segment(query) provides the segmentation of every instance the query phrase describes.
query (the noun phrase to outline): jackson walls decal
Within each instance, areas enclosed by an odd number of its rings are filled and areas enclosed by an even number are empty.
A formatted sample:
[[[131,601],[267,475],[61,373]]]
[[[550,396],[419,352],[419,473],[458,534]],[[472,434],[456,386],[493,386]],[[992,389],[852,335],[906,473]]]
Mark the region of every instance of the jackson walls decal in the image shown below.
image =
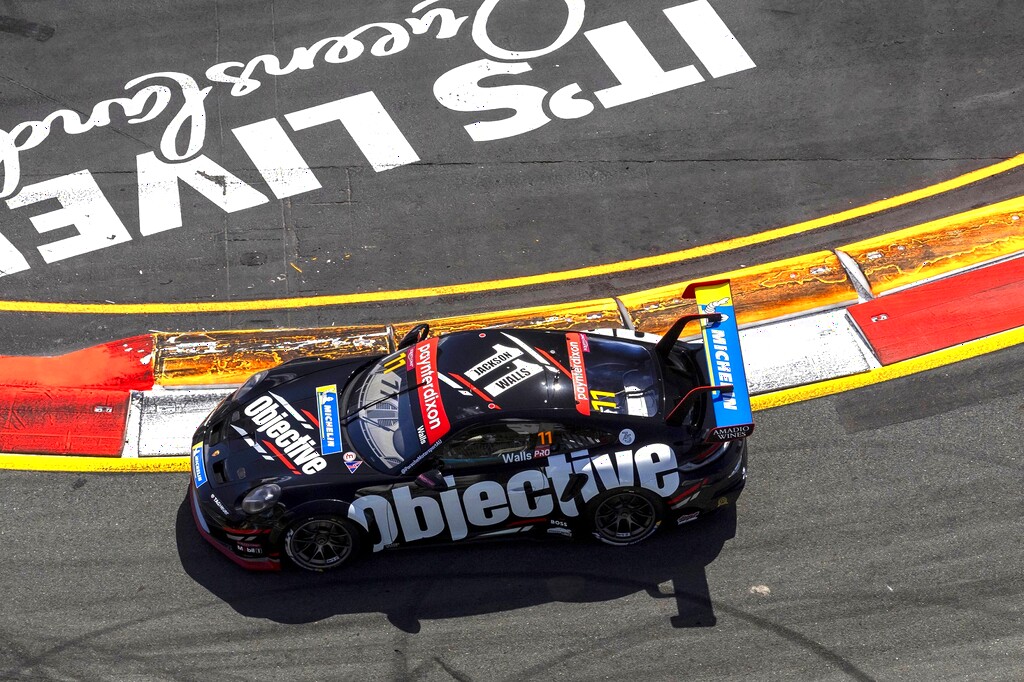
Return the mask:
[[[499,75],[505,80],[531,71],[530,60],[555,52],[578,37],[584,22],[586,0],[563,0],[567,10],[564,26],[554,43],[529,51],[508,50],[494,43],[488,32],[488,21],[501,0],[484,0],[472,16],[457,16],[453,10],[435,6],[446,0],[425,0],[412,7],[412,16],[397,22],[376,22],[299,47],[284,61],[268,53],[245,62],[227,61],[212,66],[205,72],[206,86],[184,73],[160,72],[134,78],[123,86],[128,95],[96,103],[88,116],[63,108],[38,121],[27,121],[0,132],[0,195],[12,211],[53,199],[61,207],[28,218],[38,234],[71,227],[73,236],[34,245],[47,264],[130,241],[132,237],[88,169],[35,183],[22,185],[22,155],[43,144],[58,125],[66,135],[79,135],[110,125],[112,110],[126,117],[129,125],[164,125],[158,154],[152,151],[137,155],[138,233],[143,237],[183,226],[179,183],[185,183],[228,214],[267,203],[271,199],[203,153],[206,130],[206,99],[215,87],[228,89],[232,97],[244,97],[262,86],[265,79],[353,61],[367,53],[381,58],[405,51],[414,36],[455,37],[468,20],[472,41],[485,56],[438,76],[431,91],[440,105],[455,112],[514,111],[506,118],[465,124],[466,133],[477,143],[524,135],[552,121],[546,111],[563,121],[585,117],[599,106],[610,109],[699,83],[705,79],[694,65],[664,71],[627,21],[583,31],[583,36],[619,84],[587,94],[578,82],[553,91],[526,84],[480,85],[483,79]],[[254,164],[275,199],[283,199],[322,188],[288,133],[325,126],[325,132],[340,125],[377,173],[419,161],[417,153],[376,94],[368,91],[284,114],[233,128],[231,133]],[[698,0],[665,8],[662,12],[712,78],[720,78],[756,66],[708,1]],[[0,233],[0,277],[30,269],[21,249]]]

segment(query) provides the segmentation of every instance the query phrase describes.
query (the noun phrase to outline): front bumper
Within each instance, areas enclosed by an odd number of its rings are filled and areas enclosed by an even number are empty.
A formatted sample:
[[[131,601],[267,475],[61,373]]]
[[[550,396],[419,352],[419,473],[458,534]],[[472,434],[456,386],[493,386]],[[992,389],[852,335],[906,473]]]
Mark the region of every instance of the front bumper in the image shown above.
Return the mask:
[[[268,546],[269,529],[247,529],[233,528],[222,523],[213,514],[204,511],[198,499],[198,492],[193,482],[189,482],[188,501],[197,528],[201,536],[216,549],[240,566],[248,570],[259,571],[277,571],[281,569],[279,552]]]

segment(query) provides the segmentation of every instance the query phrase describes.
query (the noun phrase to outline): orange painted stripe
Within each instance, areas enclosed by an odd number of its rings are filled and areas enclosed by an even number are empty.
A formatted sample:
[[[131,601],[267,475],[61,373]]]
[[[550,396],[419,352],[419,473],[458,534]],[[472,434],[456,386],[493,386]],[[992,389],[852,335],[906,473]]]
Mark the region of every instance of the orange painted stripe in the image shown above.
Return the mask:
[[[844,246],[839,249],[850,255],[865,274],[876,296],[984,263],[1002,259],[1024,250],[1024,196],[951,216]]]
[[[622,326],[622,320],[614,300],[604,298],[540,306],[493,311],[426,320],[433,334],[437,335],[486,327],[527,329],[532,328],[574,330],[599,327]],[[396,337],[400,338],[416,323],[408,322],[395,325]]]
[[[858,299],[856,291],[835,254],[827,250],[789,259],[706,277],[700,279],[730,279],[738,320],[743,325],[810,311],[855,303]],[[637,330],[654,333],[664,333],[680,315],[697,312],[693,300],[682,299],[682,293],[691,280],[623,296],[619,298],[632,315]]]
[[[160,333],[156,335],[156,351],[154,359],[154,374],[156,383],[164,386],[181,385],[228,385],[241,384],[254,373],[296,358],[313,356],[335,359],[365,354],[381,354],[389,352],[388,331],[382,324],[298,330],[249,330],[183,333],[179,334]]]

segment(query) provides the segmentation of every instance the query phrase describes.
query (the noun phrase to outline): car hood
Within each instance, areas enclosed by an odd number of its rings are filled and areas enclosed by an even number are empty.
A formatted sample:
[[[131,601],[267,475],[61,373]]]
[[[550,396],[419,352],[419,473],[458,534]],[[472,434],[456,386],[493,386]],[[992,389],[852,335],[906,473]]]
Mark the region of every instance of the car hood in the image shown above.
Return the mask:
[[[197,435],[203,440],[206,464],[215,485],[281,478],[301,479],[313,483],[329,478],[380,475],[352,449],[343,434],[340,402],[346,387],[373,358],[364,357],[350,360],[289,363],[274,369],[239,400],[232,398],[217,408]]]

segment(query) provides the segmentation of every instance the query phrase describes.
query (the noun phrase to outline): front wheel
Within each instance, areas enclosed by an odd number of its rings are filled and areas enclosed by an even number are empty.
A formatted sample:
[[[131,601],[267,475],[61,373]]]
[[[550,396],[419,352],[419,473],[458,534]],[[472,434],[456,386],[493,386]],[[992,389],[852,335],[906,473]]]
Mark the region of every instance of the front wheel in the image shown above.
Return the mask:
[[[647,538],[657,530],[663,517],[663,506],[660,500],[646,491],[634,489],[608,491],[597,498],[588,508],[588,515],[593,535],[600,541],[609,545],[622,546],[635,544]]]
[[[299,520],[291,525],[285,535],[284,546],[287,555],[294,564],[302,569],[319,572],[337,568],[348,562],[360,553],[363,545],[361,531],[352,522],[342,518],[325,515],[320,515]]]

